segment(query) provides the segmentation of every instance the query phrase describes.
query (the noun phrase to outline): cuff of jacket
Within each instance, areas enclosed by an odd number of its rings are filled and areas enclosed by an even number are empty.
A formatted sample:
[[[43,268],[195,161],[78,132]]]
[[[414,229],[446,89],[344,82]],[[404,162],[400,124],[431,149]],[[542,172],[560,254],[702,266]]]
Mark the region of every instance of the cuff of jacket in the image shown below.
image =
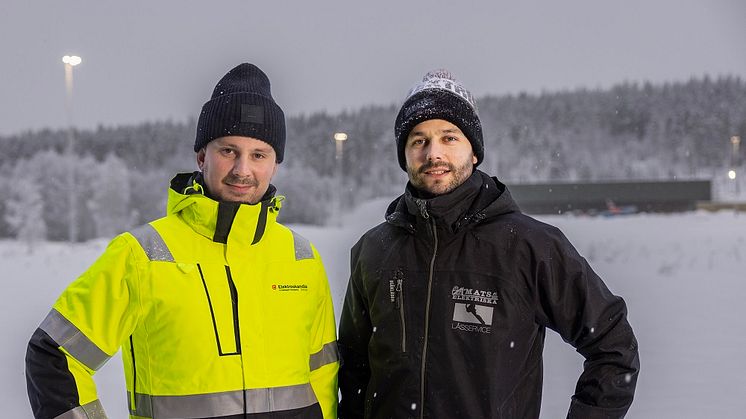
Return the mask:
[[[585,404],[573,399],[566,419],[620,419],[624,418],[630,406],[620,408],[598,407]]]

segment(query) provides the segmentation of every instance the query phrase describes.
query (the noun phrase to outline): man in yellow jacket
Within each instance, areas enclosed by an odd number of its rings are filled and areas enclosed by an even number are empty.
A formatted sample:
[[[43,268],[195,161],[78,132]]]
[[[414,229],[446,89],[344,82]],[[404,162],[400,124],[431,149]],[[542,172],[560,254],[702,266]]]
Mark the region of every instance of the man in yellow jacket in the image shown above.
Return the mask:
[[[270,182],[284,156],[285,116],[272,97],[268,78],[257,66],[243,63],[223,76],[200,115],[194,149],[200,171],[176,175],[169,190],[167,216],[117,236],[98,260],[63,292],[30,340],[25,360],[28,392],[35,419],[106,419],[91,376],[122,347],[130,418],[336,418],[338,357],[333,308],[327,279],[318,253],[309,241],[275,221],[281,205]]]

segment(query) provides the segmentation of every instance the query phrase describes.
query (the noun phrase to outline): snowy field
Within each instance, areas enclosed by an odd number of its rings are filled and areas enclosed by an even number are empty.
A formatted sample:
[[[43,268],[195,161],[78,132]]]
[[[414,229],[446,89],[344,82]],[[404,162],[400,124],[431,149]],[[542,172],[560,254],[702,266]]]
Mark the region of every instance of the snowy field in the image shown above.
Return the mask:
[[[746,214],[698,212],[672,215],[638,215],[614,218],[593,218],[562,216],[539,217],[545,221],[560,227],[615,293],[622,295],[628,303],[631,323],[639,340],[642,363],[636,398],[627,418],[659,419],[746,418]],[[95,241],[73,246],[57,243],[42,243],[29,250],[27,246],[13,241],[0,241],[0,256],[4,285],[0,316],[3,343],[0,347],[0,387],[4,418],[27,419],[32,417],[26,396],[23,364],[26,342],[65,285],[93,262],[106,245],[106,241]],[[363,231],[382,220],[387,201],[379,200],[365,206],[344,220],[342,228],[292,227],[312,240],[323,256],[332,286],[337,314],[341,308],[347,280],[349,249]],[[564,418],[583,359],[553,333],[549,331],[545,351],[545,383],[542,418]],[[126,404],[121,359],[117,356],[96,376],[103,403],[112,419],[126,419]]]

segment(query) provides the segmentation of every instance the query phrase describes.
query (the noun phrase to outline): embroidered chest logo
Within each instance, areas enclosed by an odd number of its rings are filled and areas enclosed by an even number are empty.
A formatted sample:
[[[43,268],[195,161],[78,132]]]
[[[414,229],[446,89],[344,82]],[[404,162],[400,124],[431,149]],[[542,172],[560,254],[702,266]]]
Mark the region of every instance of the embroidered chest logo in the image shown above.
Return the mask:
[[[469,288],[454,286],[452,290],[453,311],[452,326],[452,330],[456,330],[489,334],[491,330],[494,306],[498,304],[498,294],[494,291],[486,291]]]
[[[402,293],[402,289],[404,277],[404,273],[401,269],[397,269],[394,273],[393,278],[389,280],[389,292],[390,302],[398,304],[397,299],[401,299]]]

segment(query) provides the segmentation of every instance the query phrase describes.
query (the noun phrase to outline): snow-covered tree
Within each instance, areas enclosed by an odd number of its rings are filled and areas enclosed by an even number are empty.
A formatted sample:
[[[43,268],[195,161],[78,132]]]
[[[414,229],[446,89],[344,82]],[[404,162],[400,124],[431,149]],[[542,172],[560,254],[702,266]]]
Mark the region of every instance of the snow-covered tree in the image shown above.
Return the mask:
[[[340,193],[339,185],[332,176],[320,176],[307,166],[296,164],[282,164],[272,182],[278,189],[278,194],[286,197],[280,213],[281,220],[289,220],[296,223],[322,224],[327,221],[337,207],[337,199],[345,199]]]
[[[91,195],[87,205],[94,223],[96,237],[111,237],[124,231],[131,226],[132,220],[130,204],[130,186],[128,168],[122,160],[113,154],[108,154],[104,160],[94,166],[93,170],[97,175],[91,179]]]
[[[32,178],[21,174],[17,174],[10,179],[5,202],[6,206],[5,219],[13,230],[17,239],[26,243],[30,252],[34,248],[35,244],[46,239],[47,229],[43,215],[44,207],[41,190],[41,184]]]

